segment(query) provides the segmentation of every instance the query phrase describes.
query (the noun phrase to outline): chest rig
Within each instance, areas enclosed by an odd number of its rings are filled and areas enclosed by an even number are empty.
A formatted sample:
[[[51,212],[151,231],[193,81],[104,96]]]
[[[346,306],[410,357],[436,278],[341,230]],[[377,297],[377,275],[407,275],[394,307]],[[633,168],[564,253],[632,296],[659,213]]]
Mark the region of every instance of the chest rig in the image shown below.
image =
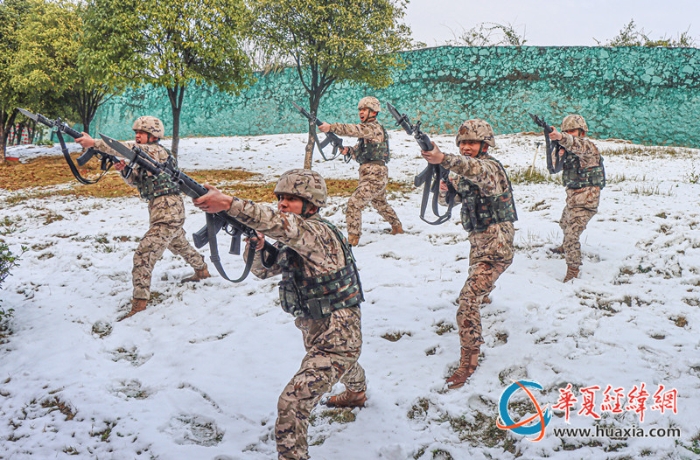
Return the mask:
[[[179,187],[167,173],[161,173],[156,176],[150,174],[143,168],[139,168],[134,182],[142,199],[149,201],[157,197],[167,195],[176,195],[180,193]],[[163,147],[168,154],[167,162],[177,169],[177,162],[169,150]]]
[[[467,232],[482,232],[491,225],[503,222],[513,222],[517,220],[517,214],[512,193],[512,187],[504,168],[498,160],[482,152],[478,158],[496,162],[503,171],[508,183],[508,190],[501,194],[493,196],[484,196],[478,186],[461,176],[456,188],[462,203],[461,213],[460,213],[462,225]]]
[[[362,164],[374,161],[383,161],[386,165],[390,160],[390,156],[388,136],[386,131],[383,126],[380,125],[383,133],[384,140],[378,143],[368,142],[363,138],[359,139],[358,151],[356,154],[357,163]]]
[[[563,162],[562,181],[566,188],[577,189],[592,186],[597,186],[602,189],[606,186],[606,181],[603,157],[600,157],[600,165],[587,168],[580,168],[580,160],[578,156],[566,151]]]
[[[283,246],[280,251],[277,262],[282,269],[283,278],[279,285],[279,292],[281,304],[284,311],[296,317],[319,319],[328,317],[336,310],[357,306],[364,300],[362,288],[354,257],[344,236],[334,225],[324,219],[318,219],[329,227],[341,243],[345,259],[345,266],[333,272],[316,277],[303,277],[303,260],[298,253],[287,246]]]

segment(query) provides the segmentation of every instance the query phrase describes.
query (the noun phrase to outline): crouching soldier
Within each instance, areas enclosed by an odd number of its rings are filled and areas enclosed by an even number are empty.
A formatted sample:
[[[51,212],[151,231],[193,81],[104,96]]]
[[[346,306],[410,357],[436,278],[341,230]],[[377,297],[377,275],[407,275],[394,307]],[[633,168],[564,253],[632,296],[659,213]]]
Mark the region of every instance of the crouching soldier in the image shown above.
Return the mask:
[[[469,275],[459,297],[457,320],[461,349],[459,366],[447,380],[448,389],[461,388],[477,368],[480,347],[483,343],[480,307],[494,287],[496,280],[511,264],[513,259],[514,223],[517,218],[510,182],[502,164],[487,153],[489,146],[495,147],[494,133],[488,122],[477,119],[466,120],[460,127],[455,140],[461,155],[443,154],[436,145],[433,150],[421,152],[429,164],[438,164],[459,176],[455,183],[458,194],[455,199],[462,202],[461,217],[462,225],[469,234],[470,250]],[[442,190],[447,189],[441,184]]]
[[[579,115],[568,115],[562,122],[560,133],[552,126],[552,131],[549,135],[550,139],[558,141],[562,148],[557,151],[553,151],[551,155],[559,155],[563,161],[563,170],[562,175],[563,183],[566,188],[566,205],[563,211],[559,224],[563,232],[563,242],[561,246],[551,249],[553,253],[564,254],[567,265],[567,271],[563,283],[578,277],[582,260],[579,240],[588,223],[598,210],[601,189],[605,186],[605,174],[602,158],[596,146],[589,140],[585,138],[588,128],[584,118]]]
[[[306,353],[297,372],[285,387],[278,401],[278,415],[275,430],[279,459],[308,459],[308,417],[324,393],[329,392],[334,384],[340,381],[346,385],[346,392],[329,399],[326,405],[340,407],[358,407],[364,405],[366,387],[364,370],[358,363],[362,343],[360,306],[363,296],[359,278],[351,248],[340,231],[332,224],[318,215],[319,208],[325,205],[327,193],[325,181],[318,173],[310,170],[296,169],[285,172],[280,178],[274,191],[278,199],[277,210],[223,194],[211,186],[207,194],[194,200],[196,206],[209,213],[225,211],[244,224],[259,231],[257,241],[250,241],[246,251],[257,250],[252,270],[254,274],[262,279],[282,273],[282,280],[279,287],[281,305],[284,310],[296,317],[295,324],[301,330]],[[268,269],[263,266],[260,252],[264,243],[264,235],[276,239],[279,252],[276,262]]]
[[[387,164],[390,158],[388,135],[384,128],[377,120],[377,116],[380,111],[379,101],[374,97],[364,97],[359,101],[358,106],[360,124],[324,123],[318,127],[323,132],[331,132],[341,136],[357,137],[360,141],[353,147],[345,147],[342,153],[346,155],[351,155],[360,165],[358,186],[349,199],[347,204],[346,217],[348,240],[352,246],[357,246],[361,235],[362,219],[362,210],[369,202],[377,211],[391,226],[391,235],[404,233],[401,222],[396,213],[386,200],[386,189],[388,182],[388,169]]]
[[[133,294],[131,309],[120,321],[146,309],[150,294],[152,272],[156,262],[161,258],[166,248],[176,255],[181,255],[196,272],[182,282],[197,281],[210,277],[207,266],[202,255],[188,242],[183,227],[185,219],[184,202],[178,187],[166,173],[154,176],[137,166],[128,174],[127,164],[123,161],[115,164],[115,169],[121,172],[126,183],[137,188],[141,197],[148,202],[149,220],[149,229],[140,242],[134,255],[132,272]],[[170,152],[158,142],[164,134],[164,128],[160,119],[150,116],[141,116],[134,123],[135,141],[123,142],[128,147],[137,146],[161,164],[171,158]],[[99,150],[110,154],[119,155],[100,139],[95,140],[86,133],[76,140],[83,148],[94,147]]]

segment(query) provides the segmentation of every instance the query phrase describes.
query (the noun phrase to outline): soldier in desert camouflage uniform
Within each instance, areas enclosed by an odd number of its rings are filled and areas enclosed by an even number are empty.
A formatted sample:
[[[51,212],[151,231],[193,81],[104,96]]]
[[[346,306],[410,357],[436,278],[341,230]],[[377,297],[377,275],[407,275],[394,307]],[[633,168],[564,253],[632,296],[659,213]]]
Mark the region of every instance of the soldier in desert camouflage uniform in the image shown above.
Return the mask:
[[[600,197],[600,193],[605,184],[605,175],[602,158],[596,146],[589,140],[584,137],[588,129],[587,125],[583,117],[579,115],[569,115],[563,119],[560,133],[552,126],[553,130],[549,135],[550,139],[558,141],[562,149],[551,153],[563,157],[563,168],[562,177],[567,193],[566,203],[559,224],[563,231],[563,242],[561,246],[551,249],[553,253],[564,254],[567,265],[567,272],[562,282],[567,282],[577,277],[582,263],[580,247],[580,236],[593,216],[597,213]]]
[[[478,119],[466,120],[460,127],[456,139],[461,155],[443,154],[436,145],[432,151],[422,151],[424,158],[431,164],[439,164],[459,176],[455,183],[458,194],[456,198],[462,202],[461,217],[462,225],[469,234],[470,248],[470,264],[468,277],[459,297],[457,317],[461,348],[459,366],[447,380],[448,388],[453,389],[461,387],[477,368],[480,347],[483,343],[480,313],[480,306],[491,292],[498,277],[511,265],[513,257],[514,223],[517,218],[510,182],[502,164],[487,153],[488,146],[495,147],[494,133],[488,122]],[[446,184],[441,184],[441,190],[446,191]]]
[[[325,205],[327,192],[325,181],[319,174],[310,170],[296,169],[285,172],[280,178],[274,191],[278,198],[277,210],[225,195],[209,185],[210,192],[194,201],[195,205],[206,212],[226,211],[242,223],[258,231],[257,245],[253,248],[249,245],[245,251],[257,250],[252,270],[255,275],[264,279],[281,273],[283,277],[279,287],[281,305],[284,310],[296,317],[295,323],[302,333],[306,354],[298,371],[285,387],[278,401],[278,416],[275,429],[279,459],[308,459],[308,416],[324,394],[340,381],[346,385],[346,391],[329,399],[325,404],[334,407],[360,407],[364,405],[366,387],[364,370],[358,363],[362,343],[360,303],[363,299],[360,282],[351,249],[341,232],[332,224],[318,215],[319,208]],[[279,252],[276,262],[269,268],[263,267],[260,252],[264,243],[264,235],[275,239]]]
[[[115,163],[115,169],[122,172],[122,176],[127,184],[138,188],[141,197],[148,202],[150,228],[140,242],[134,255],[132,275],[133,285],[133,298],[130,312],[120,319],[124,319],[144,310],[150,297],[150,289],[153,267],[161,257],[166,248],[175,254],[183,257],[195,270],[195,274],[182,281],[197,281],[210,277],[207,266],[203,258],[187,240],[183,227],[185,219],[184,203],[176,184],[165,173],[155,177],[146,171],[136,167],[131,174],[126,177],[126,162]],[[158,143],[164,134],[163,123],[157,118],[143,115],[134,122],[135,141],[123,142],[129,148],[135,145],[159,162],[165,162],[171,155],[167,149]],[[111,154],[120,155],[109,147],[101,139],[95,140],[84,132],[82,137],[75,140],[84,148],[94,147],[99,150]]]
[[[386,165],[390,158],[388,139],[387,133],[383,126],[377,122],[376,118],[380,110],[379,101],[373,97],[365,97],[360,100],[358,105],[360,124],[323,123],[319,128],[322,132],[331,132],[341,136],[356,137],[360,139],[354,147],[344,147],[342,154],[350,155],[360,164],[359,173],[359,184],[348,201],[346,213],[348,240],[352,246],[356,246],[360,241],[362,218],[361,211],[369,202],[387,222],[391,224],[391,235],[402,234],[403,230],[401,222],[395,212],[387,202],[386,197],[386,189],[388,182],[388,169]]]

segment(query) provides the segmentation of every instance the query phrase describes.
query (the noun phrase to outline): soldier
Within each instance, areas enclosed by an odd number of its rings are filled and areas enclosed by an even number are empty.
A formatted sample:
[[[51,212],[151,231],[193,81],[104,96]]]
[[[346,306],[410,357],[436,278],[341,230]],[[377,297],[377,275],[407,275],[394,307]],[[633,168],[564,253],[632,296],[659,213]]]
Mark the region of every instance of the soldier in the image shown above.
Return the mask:
[[[183,228],[185,218],[184,203],[177,186],[166,173],[155,177],[143,169],[136,167],[131,174],[126,173],[130,170],[124,161],[115,164],[115,169],[121,172],[123,178],[126,183],[137,188],[142,198],[148,202],[150,227],[140,242],[134,255],[132,272],[133,294],[131,309],[120,321],[146,309],[147,302],[150,298],[150,289],[153,267],[161,257],[166,248],[175,254],[183,257],[195,270],[194,274],[182,280],[183,282],[196,281],[211,277],[204,259],[187,240]],[[160,119],[150,116],[141,116],[134,123],[135,141],[123,142],[129,149],[135,144],[158,162],[164,162],[172,157],[169,151],[158,142],[164,134],[164,128]],[[95,140],[85,132],[82,137],[75,140],[84,148],[94,147],[103,152],[118,155],[100,139]]]
[[[446,381],[449,389],[461,388],[477,368],[480,345],[484,343],[480,315],[480,304],[490,301],[485,297],[491,292],[498,277],[511,265],[513,257],[514,223],[517,218],[510,182],[502,164],[487,153],[489,146],[495,147],[494,133],[488,122],[478,119],[466,120],[460,127],[455,140],[461,155],[443,154],[435,144],[433,150],[421,152],[429,164],[439,164],[459,176],[455,184],[458,194],[456,198],[462,202],[461,218],[464,229],[469,233],[470,251],[469,275],[459,297],[459,307],[456,315],[461,347],[459,366]],[[446,190],[445,184],[441,184],[441,189]]]
[[[563,170],[562,175],[563,183],[566,188],[566,204],[559,223],[564,235],[562,245],[550,250],[558,254],[564,254],[567,265],[567,271],[563,281],[565,283],[577,277],[582,263],[579,238],[590,220],[597,212],[600,198],[600,192],[605,184],[605,175],[602,158],[596,146],[589,140],[585,138],[588,128],[583,116],[573,114],[567,116],[563,119],[560,133],[553,127],[549,136],[551,140],[559,141],[561,149],[551,153],[563,157]]]
[[[275,431],[279,459],[308,459],[308,417],[324,393],[328,392],[338,380],[345,384],[346,391],[329,399],[325,404],[332,407],[363,407],[366,400],[366,387],[364,370],[358,363],[362,343],[360,302],[364,300],[358,274],[350,247],[341,232],[332,224],[319,216],[318,211],[326,202],[327,191],[324,179],[313,170],[295,169],[285,172],[280,178],[274,191],[278,199],[277,210],[223,194],[211,186],[205,185],[211,192],[194,200],[196,206],[209,213],[226,211],[242,223],[259,231],[255,248],[248,244],[247,251],[256,250],[253,273],[262,279],[282,273],[282,280],[279,287],[281,305],[284,310],[296,317],[295,324],[301,330],[306,351],[299,370],[287,384],[278,400],[278,414]],[[264,268],[259,250],[264,246],[264,235],[276,239],[279,252],[276,262],[271,268]]]
[[[391,235],[404,233],[401,222],[395,212],[387,202],[386,197],[386,187],[388,183],[388,169],[386,165],[390,158],[389,146],[387,133],[383,126],[377,122],[376,118],[380,110],[379,101],[374,97],[363,97],[358,105],[360,124],[324,123],[318,127],[323,133],[332,132],[341,136],[357,137],[360,141],[353,147],[346,147],[342,150],[343,155],[351,155],[360,165],[358,186],[348,201],[346,215],[348,238],[350,245],[357,246],[361,233],[362,216],[361,211],[369,202],[384,219],[391,224]]]

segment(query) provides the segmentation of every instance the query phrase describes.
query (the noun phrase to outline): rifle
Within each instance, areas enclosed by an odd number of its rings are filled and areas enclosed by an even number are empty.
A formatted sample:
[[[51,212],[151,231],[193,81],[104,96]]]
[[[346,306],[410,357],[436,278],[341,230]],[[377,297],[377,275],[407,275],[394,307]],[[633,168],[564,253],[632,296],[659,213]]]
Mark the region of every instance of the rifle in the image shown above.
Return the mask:
[[[438,225],[443,223],[450,219],[452,210],[457,192],[449,178],[449,171],[440,165],[436,165],[428,164],[425,169],[416,176],[414,180],[414,186],[419,187],[424,186],[420,212],[420,218],[425,222],[432,225]],[[433,149],[432,143],[427,134],[423,133],[420,129],[421,121],[419,121],[414,125],[410,123],[407,114],[401,115],[393,105],[386,103],[388,110],[397,122],[397,125],[404,129],[409,135],[413,135],[422,151],[429,151]],[[441,216],[439,212],[439,205],[438,201],[440,192],[440,181],[445,182],[448,188],[446,199],[447,203],[447,211]],[[432,210],[437,219],[431,222],[425,219],[425,213],[431,192],[433,194],[432,205]]]
[[[538,125],[543,128],[544,135],[546,146],[546,154],[547,168],[550,174],[555,174],[559,172],[563,169],[563,162],[561,158],[558,154],[559,150],[561,147],[558,141],[554,141],[550,140],[549,135],[553,130],[552,128],[543,118],[531,113],[529,113],[533,121]],[[555,153],[554,165],[553,163],[552,154],[554,151]]]
[[[242,274],[238,279],[232,280],[228,277],[220,262],[216,234],[223,228],[232,238],[229,253],[239,255],[241,248],[241,237],[257,238],[255,230],[245,225],[227,213],[223,211],[215,214],[206,213],[207,224],[193,235],[195,246],[199,248],[209,243],[211,253],[210,258],[220,275],[225,279],[232,282],[241,282],[246,278],[250,270],[256,252],[251,249],[246,260],[246,265]],[[192,198],[197,198],[206,194],[208,190],[174,166],[171,158],[163,163],[159,163],[137,146],[130,149],[119,142],[107,136],[100,134],[105,143],[119,154],[130,160],[129,167],[138,166],[155,176],[166,173],[179,187],[181,192]],[[266,240],[262,253],[262,263],[268,269],[275,263],[279,250]]]
[[[330,161],[335,159],[343,149],[343,141],[340,137],[333,133],[325,133],[325,139],[321,142],[318,137],[315,128],[314,131],[314,136],[315,144],[325,161]],[[300,106],[293,102],[292,103],[294,106],[302,115],[308,119],[310,124],[314,124],[317,126],[321,126],[323,122]],[[323,148],[330,143],[333,147],[330,159],[325,155]],[[346,163],[350,161],[351,157],[350,155],[344,155],[344,159]]]
[[[97,155],[101,162],[100,168],[102,172],[98,178],[93,180],[83,178],[72,160],[68,151],[62,134],[65,133],[75,139],[82,137],[83,134],[73,129],[59,118],[52,120],[40,114],[35,114],[19,107],[17,110],[27,117],[33,120],[56,130],[63,155],[71,171],[76,179],[82,183],[88,185],[97,183],[109,170],[115,163],[121,161],[116,157],[92,148],[90,148],[77,159],[78,166],[84,166],[93,156]]]

